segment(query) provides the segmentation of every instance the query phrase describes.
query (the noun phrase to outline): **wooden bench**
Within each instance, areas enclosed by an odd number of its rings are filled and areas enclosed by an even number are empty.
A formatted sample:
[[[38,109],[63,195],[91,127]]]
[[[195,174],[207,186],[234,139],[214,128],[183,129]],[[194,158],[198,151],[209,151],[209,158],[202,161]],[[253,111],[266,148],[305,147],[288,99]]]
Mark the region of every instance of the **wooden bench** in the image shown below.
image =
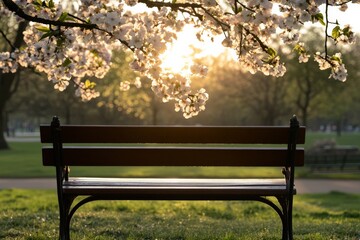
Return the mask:
[[[292,218],[293,196],[296,192],[294,185],[294,176],[295,166],[304,166],[304,149],[296,149],[296,144],[303,144],[305,140],[305,127],[300,127],[295,115],[290,121],[290,127],[283,126],[271,127],[221,127],[199,126],[83,126],[67,125],[61,126],[58,118],[54,117],[51,125],[40,125],[42,147],[43,165],[56,167],[57,189],[60,219],[59,233],[61,240],[70,239],[70,221],[76,211],[87,202],[98,200],[251,200],[263,202],[273,208],[280,217],[282,224],[282,239],[292,239]],[[179,178],[109,178],[69,177],[69,166],[186,166],[190,167],[203,166],[228,166],[239,167],[243,166],[282,167],[282,172],[279,179],[270,179],[266,176],[257,179]],[[243,146],[249,143],[252,147]],[[80,200],[74,200],[81,195]]]

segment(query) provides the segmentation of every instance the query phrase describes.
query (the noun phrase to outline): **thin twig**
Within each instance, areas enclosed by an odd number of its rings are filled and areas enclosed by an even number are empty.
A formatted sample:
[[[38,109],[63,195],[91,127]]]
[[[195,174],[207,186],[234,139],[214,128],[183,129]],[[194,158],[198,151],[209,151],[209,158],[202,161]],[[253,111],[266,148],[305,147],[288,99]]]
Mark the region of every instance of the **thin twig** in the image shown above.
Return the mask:
[[[248,7],[244,4],[239,1],[237,2],[245,9],[251,12],[255,13],[255,10],[252,9]]]
[[[5,33],[0,29],[0,32],[2,36],[9,45],[11,48],[13,52],[16,48],[7,37]]]
[[[328,52],[328,48],[327,44],[328,40],[328,29],[329,23],[328,14],[329,0],[326,0],[325,13],[326,20],[325,29],[325,41],[324,45],[325,53],[326,58],[327,58]]]

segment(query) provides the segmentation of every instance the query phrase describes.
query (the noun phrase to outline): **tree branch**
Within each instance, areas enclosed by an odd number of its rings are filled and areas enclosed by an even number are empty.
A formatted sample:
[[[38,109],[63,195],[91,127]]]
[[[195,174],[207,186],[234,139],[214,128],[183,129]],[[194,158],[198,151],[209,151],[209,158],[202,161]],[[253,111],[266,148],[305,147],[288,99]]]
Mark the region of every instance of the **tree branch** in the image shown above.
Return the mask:
[[[11,0],[2,0],[4,4],[8,9],[9,10],[14,13],[18,16],[28,21],[51,25],[53,26],[64,27],[78,27],[84,29],[92,30],[94,29],[105,32],[111,36],[113,38],[113,34],[105,30],[100,28],[95,24],[87,23],[83,20],[72,15],[70,16],[72,17],[82,22],[83,23],[73,22],[65,22],[53,20],[50,20],[42,18],[31,16],[27,14],[16,4]],[[128,45],[128,43],[119,39],[118,40],[125,46],[133,51],[134,49]]]
[[[325,30],[325,44],[324,42],[325,56],[327,60],[328,50],[328,45],[327,47],[328,39],[328,29],[329,25],[328,12],[329,4],[329,0],[326,0],[325,13],[326,17]]]
[[[152,7],[158,7],[156,8],[165,7],[169,7],[173,10],[177,10],[180,8],[201,8],[202,6],[201,4],[195,3],[176,3],[155,1],[145,0],[140,0],[137,2],[143,3],[147,6],[151,8]]]
[[[56,26],[71,27],[77,27],[85,29],[98,29],[97,25],[95,24],[82,23],[72,22],[65,22],[53,20],[50,20],[42,18],[31,16],[27,14],[16,4],[11,0],[2,0],[4,4],[7,8],[9,10],[18,16],[28,21],[36,22],[39,23],[52,25]]]

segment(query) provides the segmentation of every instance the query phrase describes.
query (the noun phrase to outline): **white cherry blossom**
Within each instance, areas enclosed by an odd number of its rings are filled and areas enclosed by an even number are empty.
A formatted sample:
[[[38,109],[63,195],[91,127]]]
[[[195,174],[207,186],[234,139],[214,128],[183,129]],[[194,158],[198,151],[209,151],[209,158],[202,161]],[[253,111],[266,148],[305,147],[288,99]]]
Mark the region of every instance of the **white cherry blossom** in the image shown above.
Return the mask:
[[[279,77],[285,75],[286,67],[272,46],[275,38],[278,45],[285,44],[295,47],[300,63],[309,61],[310,55],[301,42],[301,30],[305,22],[329,26],[333,24],[334,34],[326,37],[325,42],[332,40],[336,43],[347,44],[353,43],[355,38],[350,26],[342,27],[329,21],[320,11],[319,6],[327,3],[346,11],[348,2],[359,4],[359,0],[346,1],[334,0],[329,1],[321,0],[252,0],[248,1],[216,0],[165,1],[139,0],[112,1],[108,0],[80,0],[76,11],[66,12],[61,5],[49,0],[40,1],[30,0],[14,0],[19,10],[13,10],[14,14],[22,13],[38,20],[30,24],[24,34],[25,48],[0,53],[0,68],[2,72],[16,72],[19,67],[32,67],[37,71],[45,73],[56,89],[63,92],[71,82],[76,85],[76,93],[84,102],[100,95],[92,82],[83,79],[91,77],[104,78],[111,65],[113,51],[122,49],[133,53],[133,61],[129,66],[151,82],[151,89],[164,102],[173,101],[176,111],[181,111],[186,119],[195,116],[204,109],[209,96],[204,89],[194,89],[192,83],[197,78],[206,76],[208,67],[194,62],[185,64],[182,72],[176,73],[161,67],[163,62],[162,55],[169,49],[169,43],[177,40],[177,33],[181,31],[186,24],[193,24],[198,30],[195,35],[201,42],[207,34],[211,37],[223,36],[222,46],[236,49],[239,62],[243,69],[252,73],[261,72],[267,75]],[[330,77],[342,81],[346,81],[347,71],[339,53],[328,57],[327,48],[323,54],[315,53],[314,59],[322,70],[331,69]],[[120,82],[120,90],[128,90],[132,84],[141,87],[140,79]],[[6,7],[0,6],[0,15],[9,17],[12,13]],[[275,6],[279,8],[279,14],[273,11]],[[10,0],[2,0],[3,4]]]

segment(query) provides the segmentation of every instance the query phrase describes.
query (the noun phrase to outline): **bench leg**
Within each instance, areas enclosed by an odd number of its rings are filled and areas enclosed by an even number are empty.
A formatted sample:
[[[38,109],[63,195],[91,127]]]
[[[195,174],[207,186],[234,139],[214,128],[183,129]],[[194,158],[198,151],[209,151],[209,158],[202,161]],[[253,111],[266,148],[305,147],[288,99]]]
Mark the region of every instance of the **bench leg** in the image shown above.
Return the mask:
[[[293,240],[292,221],[292,198],[290,199],[283,197],[278,197],[277,199],[281,206],[283,211],[282,212],[282,217],[281,215],[283,228],[282,233],[282,240]]]
[[[289,199],[283,196],[280,196],[276,197],[280,206],[279,206],[272,201],[264,197],[259,197],[251,198],[251,200],[256,200],[264,203],[268,205],[274,209],[276,211],[280,218],[282,223],[282,240],[293,240],[292,233],[291,210],[290,212],[289,209]]]
[[[291,206],[288,212],[288,217],[287,215],[288,219],[288,238],[289,240],[293,240],[292,224],[292,208]]]
[[[70,240],[70,229],[69,225],[70,225],[69,213],[71,205],[74,199],[75,198],[70,197],[68,198],[64,197],[62,203],[59,202],[60,217],[59,230],[59,239],[62,240]]]
[[[77,196],[69,195],[71,196],[64,197],[64,199],[62,202],[62,208],[60,216],[60,240],[70,240],[70,223],[73,216],[76,211],[83,205],[87,203],[92,201],[99,200],[99,199],[93,196],[88,197],[80,201],[71,208],[72,205],[74,201]]]
[[[283,240],[292,240],[291,231],[291,217],[289,215],[288,209],[285,208],[283,212],[284,216],[282,217],[284,217],[283,230]]]

